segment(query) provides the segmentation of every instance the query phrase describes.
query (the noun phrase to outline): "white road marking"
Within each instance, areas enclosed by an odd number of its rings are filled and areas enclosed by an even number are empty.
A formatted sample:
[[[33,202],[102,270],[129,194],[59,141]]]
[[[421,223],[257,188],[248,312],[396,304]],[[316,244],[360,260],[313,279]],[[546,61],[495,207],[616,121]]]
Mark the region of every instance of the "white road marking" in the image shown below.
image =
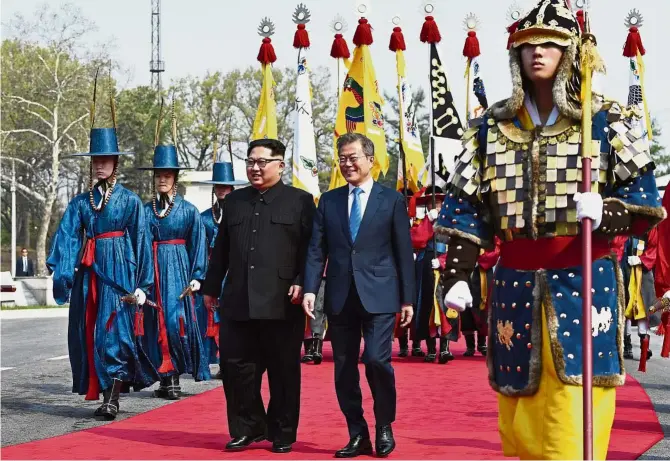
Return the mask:
[[[62,355],[64,356],[59,356],[47,359],[47,361],[55,361],[67,359],[69,358],[69,355]]]
[[[4,371],[13,369],[16,367],[0,367],[0,371]]]

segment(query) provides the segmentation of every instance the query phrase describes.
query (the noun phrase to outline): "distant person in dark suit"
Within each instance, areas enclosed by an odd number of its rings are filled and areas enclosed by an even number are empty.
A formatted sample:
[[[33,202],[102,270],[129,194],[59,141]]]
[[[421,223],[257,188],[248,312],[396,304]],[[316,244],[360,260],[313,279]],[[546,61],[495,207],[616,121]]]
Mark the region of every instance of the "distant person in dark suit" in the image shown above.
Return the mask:
[[[315,218],[306,264],[303,309],[308,316],[314,318],[314,307],[325,265],[328,260],[325,290],[325,306],[331,337],[335,369],[335,385],[338,402],[347,422],[350,442],[335,454],[339,459],[372,454],[372,445],[367,424],[363,416],[362,399],[358,367],[361,330],[365,344],[362,361],[374,401],[376,428],[376,454],[381,457],[388,456],[396,446],[391,427],[396,415],[396,395],[394,371],[390,363],[396,314],[401,312],[401,326],[406,327],[412,320],[415,295],[414,262],[407,209],[403,195],[374,181],[371,172],[374,162],[374,143],[368,138],[358,133],[348,133],[338,138],[337,146],[340,168],[349,185],[327,192],[321,196]]]
[[[28,250],[26,248],[22,248],[21,252],[21,256],[16,265],[16,270],[15,275],[18,277],[31,277],[35,275],[34,270],[34,265],[33,261],[29,258],[28,254]]]

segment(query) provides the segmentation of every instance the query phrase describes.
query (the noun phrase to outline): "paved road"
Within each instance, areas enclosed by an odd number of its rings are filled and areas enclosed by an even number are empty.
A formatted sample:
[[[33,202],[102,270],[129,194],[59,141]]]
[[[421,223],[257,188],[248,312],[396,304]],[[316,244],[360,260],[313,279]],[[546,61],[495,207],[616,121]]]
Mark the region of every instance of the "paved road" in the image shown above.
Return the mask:
[[[40,439],[109,423],[96,420],[93,416],[93,411],[100,403],[83,401],[83,397],[71,393],[71,378],[69,361],[67,357],[67,318],[62,318],[3,320],[1,326],[2,343],[1,356],[2,361],[1,388],[2,446]],[[670,360],[659,358],[660,338],[652,335],[652,348],[657,356],[648,362],[647,374],[637,372],[639,352],[637,337],[634,333],[635,354],[636,360],[627,361],[627,370],[642,383],[654,404],[666,438],[646,453],[641,459],[670,459]],[[122,397],[120,419],[133,416],[169,403],[152,397],[152,391],[155,387]],[[196,383],[184,375],[182,380],[184,391],[188,396],[220,386],[216,381]],[[213,374],[217,371],[213,365]]]
[[[1,327],[2,344],[1,355],[1,394],[2,446],[55,436],[109,423],[97,420],[92,414],[100,402],[86,402],[83,397],[71,392],[72,381],[67,346],[67,318],[49,318],[45,319],[30,319],[2,320]],[[121,411],[116,420],[133,416],[172,402],[152,397],[154,387],[121,397]],[[185,395],[192,395],[221,386],[218,381],[201,382],[197,383],[185,375],[180,378]],[[212,366],[213,375],[218,371],[218,366]]]

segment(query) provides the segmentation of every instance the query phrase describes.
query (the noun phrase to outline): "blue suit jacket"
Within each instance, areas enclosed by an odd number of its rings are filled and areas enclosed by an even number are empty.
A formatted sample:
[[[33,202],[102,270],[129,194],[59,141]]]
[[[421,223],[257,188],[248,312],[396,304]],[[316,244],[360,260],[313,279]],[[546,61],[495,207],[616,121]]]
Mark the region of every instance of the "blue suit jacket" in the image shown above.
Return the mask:
[[[342,311],[353,280],[364,308],[371,313],[398,313],[402,304],[413,304],[415,295],[414,261],[409,229],[410,225],[404,198],[401,194],[375,182],[371,191],[356,240],[352,241],[349,229],[348,196],[348,186],[337,188],[322,195],[315,215],[312,234],[306,262],[304,293],[318,293],[326,261],[328,261],[325,292],[325,313],[336,314]]]

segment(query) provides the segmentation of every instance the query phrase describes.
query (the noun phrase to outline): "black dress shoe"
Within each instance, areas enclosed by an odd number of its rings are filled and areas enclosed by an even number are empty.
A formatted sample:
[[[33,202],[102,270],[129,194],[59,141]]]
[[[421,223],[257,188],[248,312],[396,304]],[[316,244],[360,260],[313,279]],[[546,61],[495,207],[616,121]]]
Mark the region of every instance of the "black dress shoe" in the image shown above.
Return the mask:
[[[375,440],[376,453],[378,457],[386,457],[394,450],[396,445],[394,439],[392,430],[391,425],[385,425],[377,428],[376,433],[376,442]]]
[[[265,440],[265,435],[260,435],[256,436],[243,436],[236,438],[232,439],[226,446],[226,450],[230,450],[231,451],[244,449],[250,445],[255,442],[260,442]]]
[[[339,450],[335,454],[335,458],[351,458],[356,457],[360,455],[372,455],[373,451],[372,444],[370,438],[358,435],[350,439],[349,443],[343,448]]]
[[[292,450],[292,444],[288,443],[286,443],[274,442],[272,446],[272,452],[277,453],[290,453]]]

